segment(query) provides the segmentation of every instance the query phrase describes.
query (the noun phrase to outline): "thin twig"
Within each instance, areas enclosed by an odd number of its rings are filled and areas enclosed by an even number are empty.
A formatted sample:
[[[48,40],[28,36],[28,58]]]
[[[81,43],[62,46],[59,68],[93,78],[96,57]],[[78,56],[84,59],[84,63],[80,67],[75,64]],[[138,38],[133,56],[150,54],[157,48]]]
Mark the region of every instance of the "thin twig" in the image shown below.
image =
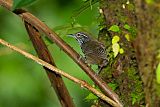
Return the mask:
[[[44,68],[47,74],[49,79],[50,79],[51,84],[55,91],[58,97],[62,107],[75,107],[72,99],[67,89],[61,76],[58,74],[54,72],[52,72],[48,69],[45,66]],[[29,24],[30,23],[24,22],[26,29],[30,38],[35,49],[37,53],[39,58],[55,66],[56,66],[50,53],[42,38],[41,37],[41,36],[38,30],[34,27]]]
[[[117,94],[102,80],[91,68],[87,66],[85,62],[82,60],[80,60],[80,55],[74,50],[65,42],[54,32],[47,26],[37,18],[30,13],[26,11],[18,9],[19,10],[15,10],[14,13],[18,15],[24,20],[33,26],[37,29],[45,33],[47,37],[51,39],[54,42],[68,55],[82,68],[85,72],[94,82],[104,93],[104,94],[108,96],[115,101],[120,105],[122,106],[122,104]],[[0,5],[1,5],[11,11],[12,4],[11,2],[3,1],[5,0],[0,0]]]
[[[82,87],[86,88],[94,94],[103,100],[115,107],[120,107],[120,105],[115,102],[100,92],[98,91],[87,83],[87,82],[84,81],[76,78],[66,73],[52,65],[32,55],[16,47],[1,39],[0,38],[0,43],[3,45],[8,47],[15,51],[16,51],[21,54],[28,58],[33,60],[39,64],[51,70],[51,71],[63,76],[69,79],[78,84],[80,84],[81,87],[84,88]]]

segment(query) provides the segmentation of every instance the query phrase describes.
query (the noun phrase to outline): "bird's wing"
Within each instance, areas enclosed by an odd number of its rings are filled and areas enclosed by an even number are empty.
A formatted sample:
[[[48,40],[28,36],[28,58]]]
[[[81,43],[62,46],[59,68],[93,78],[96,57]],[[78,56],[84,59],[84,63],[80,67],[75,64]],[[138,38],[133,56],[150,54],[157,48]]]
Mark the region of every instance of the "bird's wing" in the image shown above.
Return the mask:
[[[83,48],[82,50],[84,54],[85,52],[86,56],[89,55],[94,57],[98,57],[103,59],[107,59],[106,58],[105,46],[101,43],[97,41],[91,41],[85,45],[84,43]]]

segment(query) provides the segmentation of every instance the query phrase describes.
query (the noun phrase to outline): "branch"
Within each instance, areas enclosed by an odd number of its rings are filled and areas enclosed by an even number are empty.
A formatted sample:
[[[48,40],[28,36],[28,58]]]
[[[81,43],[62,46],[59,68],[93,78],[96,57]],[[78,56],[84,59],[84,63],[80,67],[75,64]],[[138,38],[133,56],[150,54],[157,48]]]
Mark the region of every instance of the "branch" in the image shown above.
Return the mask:
[[[48,38],[49,38],[55,43],[68,55],[82,68],[85,72],[94,82],[104,93],[104,94],[108,96],[115,101],[120,105],[122,106],[122,104],[117,94],[102,80],[91,68],[87,66],[85,62],[81,59],[80,60],[80,55],[74,50],[65,42],[54,32],[47,26],[37,18],[30,13],[26,11],[18,9],[19,10],[15,10],[14,13],[18,15],[24,20],[33,26],[40,31],[44,32]],[[11,2],[3,1],[5,0],[0,0],[0,5],[1,5],[11,11],[12,4]]]
[[[39,64],[51,70],[51,72],[54,72],[67,78],[78,84],[82,87],[86,88],[94,94],[103,100],[115,107],[121,107],[121,106],[106,96],[100,92],[96,90],[96,89],[91,86],[86,82],[82,80],[76,78],[66,73],[52,65],[32,55],[16,47],[1,39],[0,38],[0,43],[3,45],[8,47],[15,51],[16,51],[21,54],[28,58],[33,60]]]
[[[62,79],[62,77],[54,72],[52,72],[48,69],[45,66],[44,69],[45,69],[49,79],[50,79],[51,84],[55,91],[57,95],[62,106],[63,107],[74,107],[74,104],[70,95],[69,94],[69,93]],[[40,59],[41,59],[51,64],[52,65],[56,66],[51,55],[48,50],[47,47],[44,42],[42,38],[41,40],[41,36],[38,30],[26,22],[24,22],[25,26],[29,36],[36,51]]]

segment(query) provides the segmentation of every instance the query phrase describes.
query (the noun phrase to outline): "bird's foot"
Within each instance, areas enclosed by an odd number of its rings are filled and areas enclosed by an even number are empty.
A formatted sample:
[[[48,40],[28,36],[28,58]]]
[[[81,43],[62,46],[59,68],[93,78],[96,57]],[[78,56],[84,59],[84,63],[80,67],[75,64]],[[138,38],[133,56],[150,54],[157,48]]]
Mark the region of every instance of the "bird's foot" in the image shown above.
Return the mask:
[[[83,55],[80,54],[79,59],[78,57],[78,61],[82,60],[83,61],[86,63],[87,63],[86,60],[85,56],[84,58]]]

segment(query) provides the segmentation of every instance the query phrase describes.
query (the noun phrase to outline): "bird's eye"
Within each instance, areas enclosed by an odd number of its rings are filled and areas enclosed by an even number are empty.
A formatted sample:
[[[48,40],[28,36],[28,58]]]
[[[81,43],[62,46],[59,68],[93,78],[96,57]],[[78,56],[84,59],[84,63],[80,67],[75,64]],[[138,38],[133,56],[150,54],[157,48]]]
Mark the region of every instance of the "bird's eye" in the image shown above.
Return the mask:
[[[77,37],[80,37],[82,35],[79,33],[78,32]]]

